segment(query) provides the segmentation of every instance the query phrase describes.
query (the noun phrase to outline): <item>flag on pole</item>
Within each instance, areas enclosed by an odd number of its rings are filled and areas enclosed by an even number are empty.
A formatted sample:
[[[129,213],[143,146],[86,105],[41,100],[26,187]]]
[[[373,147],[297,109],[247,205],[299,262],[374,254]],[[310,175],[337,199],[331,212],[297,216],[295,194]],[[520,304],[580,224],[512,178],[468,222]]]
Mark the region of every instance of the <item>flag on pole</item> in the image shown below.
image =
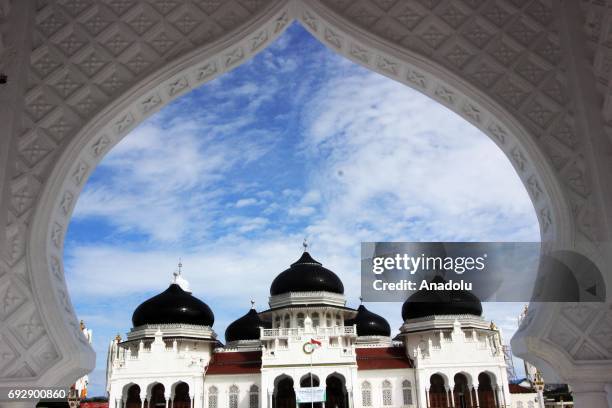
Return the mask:
[[[311,338],[310,343],[318,346],[322,346],[322,343],[319,341]]]

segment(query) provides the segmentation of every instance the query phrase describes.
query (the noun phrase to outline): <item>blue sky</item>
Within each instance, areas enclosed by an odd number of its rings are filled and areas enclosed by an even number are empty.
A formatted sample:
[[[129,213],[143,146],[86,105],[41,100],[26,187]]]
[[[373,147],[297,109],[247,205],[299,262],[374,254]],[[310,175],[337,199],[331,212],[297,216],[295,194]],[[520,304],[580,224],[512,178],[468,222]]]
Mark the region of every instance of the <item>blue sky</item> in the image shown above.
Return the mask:
[[[190,281],[194,294],[211,305],[216,317],[214,328],[222,338],[226,325],[246,312],[253,298],[259,310],[267,307],[268,288],[274,277],[300,256],[302,239],[308,237],[312,255],[343,278],[350,307],[359,304],[360,241],[539,241],[536,216],[525,189],[507,159],[488,137],[455,114],[412,89],[360,67],[325,48],[298,25],[293,25],[273,44],[250,61],[170,104],[136,128],[103,159],[81,194],[66,238],[65,259],[67,280],[78,316],[93,330],[98,365],[90,377],[90,395],[103,395],[107,344],[118,333],[125,334],[131,326],[131,314],[138,304],[166,288],[181,257],[184,276]],[[522,304],[485,304],[485,314],[502,328],[508,341],[514,329]],[[367,307],[385,316],[396,331],[400,327],[400,303],[372,303]]]

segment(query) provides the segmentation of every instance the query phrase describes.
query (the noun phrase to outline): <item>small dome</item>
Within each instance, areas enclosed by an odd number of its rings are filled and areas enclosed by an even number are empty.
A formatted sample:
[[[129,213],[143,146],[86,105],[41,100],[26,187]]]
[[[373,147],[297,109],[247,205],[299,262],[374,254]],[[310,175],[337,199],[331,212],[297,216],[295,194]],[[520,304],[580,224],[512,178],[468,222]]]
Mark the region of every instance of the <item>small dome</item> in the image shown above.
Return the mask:
[[[416,292],[405,301],[402,308],[402,317],[404,320],[436,315],[459,315],[466,314],[480,316],[482,315],[482,306],[480,301],[475,295],[468,291],[459,290],[443,291],[435,291],[423,289]],[[431,283],[447,283],[442,277],[436,276]]]
[[[356,312],[358,312],[355,318],[346,321],[346,325],[349,326],[356,325],[358,336],[390,336],[391,332],[390,326],[386,319],[381,316],[370,311],[363,305],[360,305]]]
[[[254,308],[251,308],[248,313],[231,323],[227,328],[225,332],[225,340],[229,342],[241,340],[256,340],[260,338],[260,327],[266,328],[270,328],[270,324],[260,318],[257,312]]]
[[[133,327],[136,327],[147,324],[167,324],[178,323],[199,325],[206,326],[212,326],[214,322],[214,314],[207,304],[203,302],[184,290],[178,284],[173,283],[163,292],[147,300],[138,306],[134,312],[132,318]]]
[[[270,290],[270,295],[277,295],[290,292],[299,292],[322,291],[343,294],[344,290],[342,282],[335,273],[323,267],[322,264],[312,258],[308,252],[304,252],[299,260],[292,264],[289,269],[285,270],[276,277],[272,283]]]

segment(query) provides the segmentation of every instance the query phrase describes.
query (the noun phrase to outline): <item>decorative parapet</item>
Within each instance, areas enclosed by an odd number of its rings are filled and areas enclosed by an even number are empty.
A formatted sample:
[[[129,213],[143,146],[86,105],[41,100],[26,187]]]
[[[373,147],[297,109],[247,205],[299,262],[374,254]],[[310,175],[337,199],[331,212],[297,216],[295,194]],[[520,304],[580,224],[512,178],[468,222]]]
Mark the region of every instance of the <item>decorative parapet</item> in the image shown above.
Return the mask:
[[[276,308],[296,305],[313,304],[323,304],[333,306],[344,307],[346,303],[346,299],[344,295],[325,291],[311,291],[309,292],[291,292],[278,295],[270,296],[269,300],[269,304],[272,309]]]
[[[260,335],[261,340],[273,340],[279,338],[298,338],[310,336],[317,337],[346,336],[357,337],[356,326],[352,326],[317,327],[312,329],[300,328],[287,328],[265,329],[261,328]]]
[[[462,324],[455,320],[451,331],[435,329],[429,331],[425,339],[421,340],[412,351],[412,356],[417,360],[423,360],[434,359],[447,360],[448,357],[455,354],[459,350],[464,353],[477,352],[479,356],[482,351],[491,357],[503,360],[503,351],[500,339],[496,331],[486,330],[479,328],[465,330]]]
[[[425,330],[440,329],[453,329],[455,320],[460,321],[463,328],[474,328],[486,330],[489,330],[490,323],[483,318],[479,316],[465,314],[463,315],[435,315],[414,319],[407,319],[401,327],[399,331],[403,334]]]
[[[130,331],[127,335],[127,341],[131,341],[146,338],[153,338],[158,330],[162,331],[164,337],[187,337],[208,340],[215,340],[217,336],[213,329],[209,326],[194,325],[188,324],[161,324],[157,325],[144,325],[133,328]]]

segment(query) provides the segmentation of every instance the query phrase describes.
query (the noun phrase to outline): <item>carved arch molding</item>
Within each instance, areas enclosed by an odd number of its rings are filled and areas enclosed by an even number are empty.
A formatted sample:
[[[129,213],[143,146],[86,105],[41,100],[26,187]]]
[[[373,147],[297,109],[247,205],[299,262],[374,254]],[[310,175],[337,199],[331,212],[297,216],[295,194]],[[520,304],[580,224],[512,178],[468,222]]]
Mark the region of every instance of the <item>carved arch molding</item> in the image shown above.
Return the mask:
[[[93,368],[94,354],[80,332],[64,279],[62,263],[63,241],[73,207],[87,178],[104,155],[137,124],[175,98],[241,64],[270,43],[295,19],[329,48],[362,65],[412,87],[442,103],[484,131],[505,152],[528,191],[538,216],[543,244],[547,249],[571,249],[591,258],[603,272],[609,294],[612,290],[611,255],[605,248],[609,240],[612,207],[610,155],[611,93],[608,88],[612,56],[609,9],[597,1],[509,0],[145,0],[0,0],[0,71],[9,78],[0,88],[2,219],[6,228],[0,238],[0,386],[66,383]],[[554,371],[562,380],[593,377],[593,381],[612,380],[612,310],[608,304],[534,305],[513,343],[520,354]]]

